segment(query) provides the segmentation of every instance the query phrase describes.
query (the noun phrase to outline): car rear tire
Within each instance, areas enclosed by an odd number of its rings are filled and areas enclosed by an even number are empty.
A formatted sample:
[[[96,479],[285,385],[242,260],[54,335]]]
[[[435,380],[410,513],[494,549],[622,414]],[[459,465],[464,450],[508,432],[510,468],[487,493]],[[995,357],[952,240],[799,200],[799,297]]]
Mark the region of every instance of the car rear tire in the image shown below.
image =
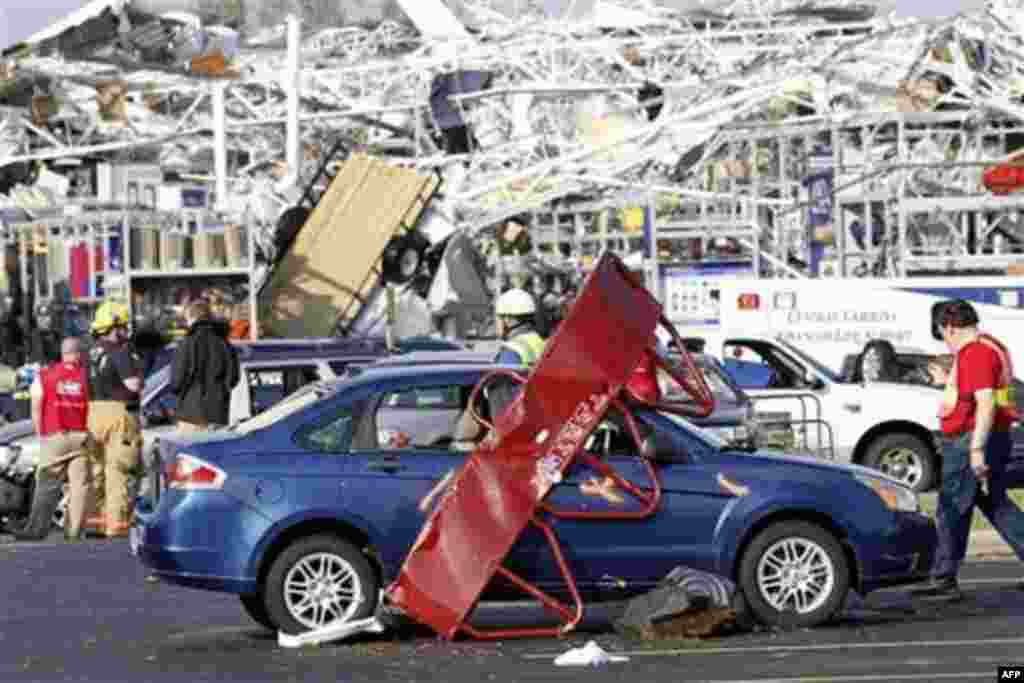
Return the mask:
[[[849,564],[843,549],[832,533],[811,523],[796,520],[776,523],[759,532],[742,555],[738,576],[740,587],[754,617],[765,625],[798,628],[816,626],[830,619],[844,604],[850,585]]]
[[[919,493],[929,490],[934,482],[937,469],[936,457],[932,449],[919,437],[905,433],[888,433],[874,440],[869,446],[865,454],[863,462],[867,467],[878,470],[902,482]]]
[[[246,614],[263,627],[273,631],[277,631],[277,626],[268,613],[264,601],[263,596],[259,594],[242,594],[239,597],[244,610]]]
[[[287,546],[272,563],[262,587],[262,595],[270,620],[284,633],[296,635],[327,626],[367,618],[375,612],[380,589],[377,577],[365,555],[349,542],[332,535],[316,535],[300,539]]]

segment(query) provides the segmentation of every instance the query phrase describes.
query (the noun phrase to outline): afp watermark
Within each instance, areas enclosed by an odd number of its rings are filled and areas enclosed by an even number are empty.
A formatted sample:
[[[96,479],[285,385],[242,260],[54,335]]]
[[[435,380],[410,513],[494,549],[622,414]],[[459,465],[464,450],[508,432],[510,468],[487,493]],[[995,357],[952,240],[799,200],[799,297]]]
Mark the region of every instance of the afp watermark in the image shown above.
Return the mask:
[[[1024,682],[1024,665],[1017,665],[1015,666],[999,666],[997,669],[997,681],[1017,681]]]

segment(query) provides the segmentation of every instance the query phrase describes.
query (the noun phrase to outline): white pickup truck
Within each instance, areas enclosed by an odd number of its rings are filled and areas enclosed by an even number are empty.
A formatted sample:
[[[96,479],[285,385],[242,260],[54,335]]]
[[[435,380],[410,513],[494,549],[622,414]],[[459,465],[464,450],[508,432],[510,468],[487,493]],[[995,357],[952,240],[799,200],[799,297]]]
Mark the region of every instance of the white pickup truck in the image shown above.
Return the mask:
[[[718,357],[735,381],[754,400],[756,413],[788,413],[808,447],[834,452],[835,458],[878,469],[921,492],[934,484],[940,468],[932,433],[939,429],[937,410],[941,392],[935,387],[879,382],[862,383],[850,381],[791,344],[779,338],[755,336],[721,338],[721,348],[706,348],[705,352]],[[800,421],[806,421],[800,430]]]

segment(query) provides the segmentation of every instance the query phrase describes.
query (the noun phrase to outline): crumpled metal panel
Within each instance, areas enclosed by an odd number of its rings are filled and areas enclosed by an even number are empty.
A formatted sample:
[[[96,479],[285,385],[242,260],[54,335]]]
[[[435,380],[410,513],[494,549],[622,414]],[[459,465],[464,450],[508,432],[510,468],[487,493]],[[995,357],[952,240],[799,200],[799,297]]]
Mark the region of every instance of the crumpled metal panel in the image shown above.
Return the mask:
[[[446,638],[454,638],[525,527],[533,521],[539,506],[629,378],[651,340],[661,315],[661,306],[624,267],[618,258],[606,253],[586,281],[580,295],[516,399],[496,418],[495,428],[470,458],[437,504],[388,593],[393,603]]]

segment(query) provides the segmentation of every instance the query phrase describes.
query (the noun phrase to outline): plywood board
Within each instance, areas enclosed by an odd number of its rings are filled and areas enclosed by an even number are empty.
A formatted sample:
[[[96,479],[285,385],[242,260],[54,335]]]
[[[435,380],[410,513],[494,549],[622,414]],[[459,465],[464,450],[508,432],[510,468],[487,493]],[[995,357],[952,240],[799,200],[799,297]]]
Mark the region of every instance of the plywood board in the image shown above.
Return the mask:
[[[341,315],[354,316],[376,283],[376,270],[382,251],[391,237],[414,225],[438,186],[438,177],[400,168],[360,153],[346,161],[298,234],[292,246],[276,267],[261,295],[260,324],[264,332],[281,337],[308,337],[331,336]]]

